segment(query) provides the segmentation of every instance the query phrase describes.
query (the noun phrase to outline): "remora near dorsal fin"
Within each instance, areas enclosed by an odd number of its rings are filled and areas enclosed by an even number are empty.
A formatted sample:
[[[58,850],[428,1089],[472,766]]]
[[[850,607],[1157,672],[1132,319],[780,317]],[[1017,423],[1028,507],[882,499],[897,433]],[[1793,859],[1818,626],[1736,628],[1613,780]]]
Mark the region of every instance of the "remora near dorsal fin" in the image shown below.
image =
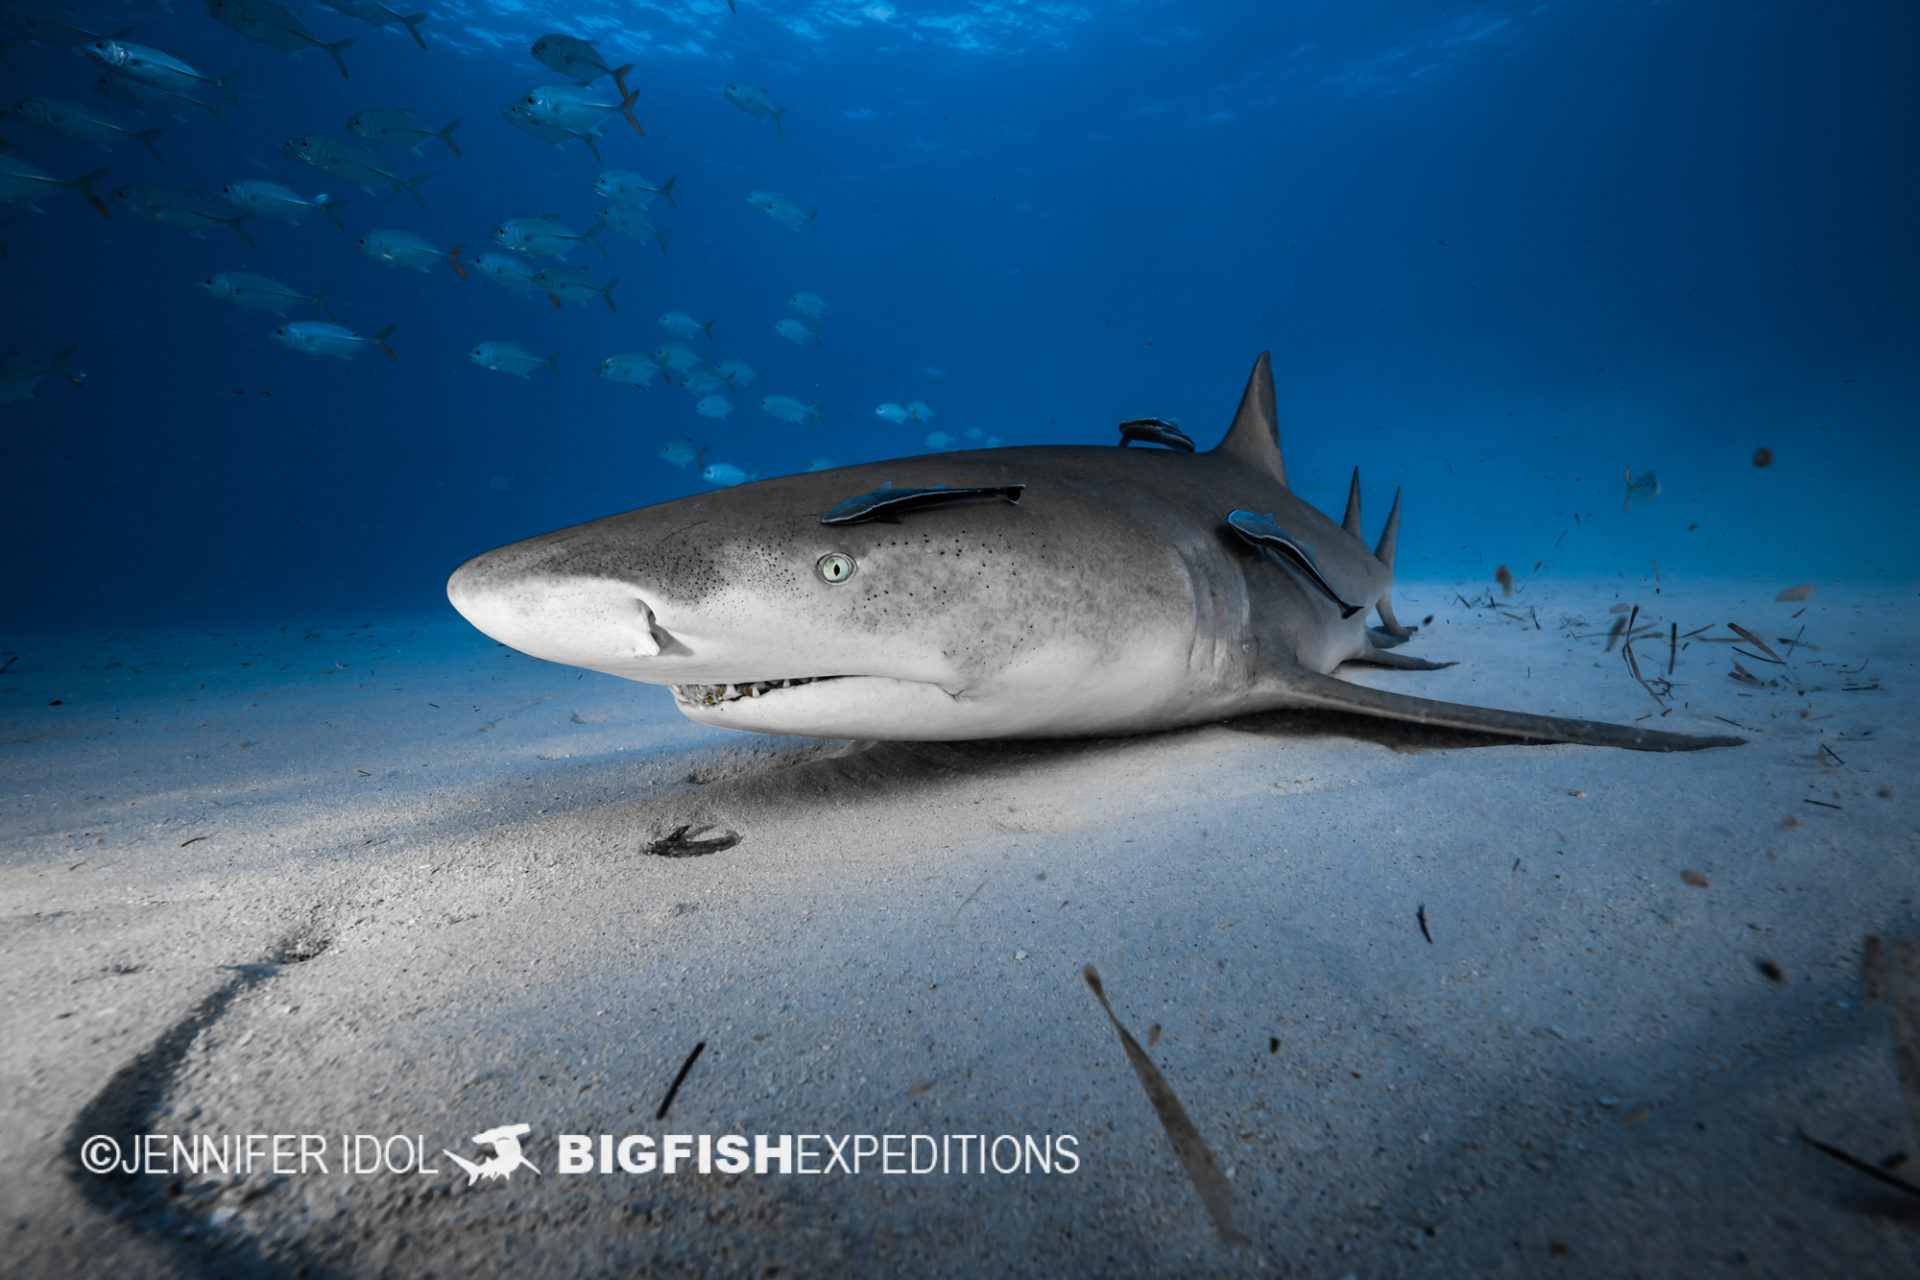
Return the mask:
[[[1286,480],[1277,431],[1276,405],[1269,352],[1263,351],[1257,359],[1230,429],[1215,450],[1256,469],[1269,472],[1285,486]]]
[[[1357,539],[1362,538],[1360,485],[1357,465],[1353,470],[1343,523],[1344,530]]]

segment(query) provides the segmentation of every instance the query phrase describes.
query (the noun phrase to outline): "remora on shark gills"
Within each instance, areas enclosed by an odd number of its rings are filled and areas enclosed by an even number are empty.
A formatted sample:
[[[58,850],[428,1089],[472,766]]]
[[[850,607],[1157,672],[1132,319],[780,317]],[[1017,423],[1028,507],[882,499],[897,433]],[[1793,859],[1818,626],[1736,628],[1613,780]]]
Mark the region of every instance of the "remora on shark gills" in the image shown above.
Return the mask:
[[[647,507],[512,544],[467,561],[448,580],[450,602],[485,634],[536,657],[672,687],[679,710],[696,721],[753,731],[844,738],[922,740],[1101,735],[1160,730],[1279,708],[1321,708],[1527,739],[1666,751],[1736,744],[1741,741],[1447,703],[1358,686],[1329,674],[1347,660],[1410,670],[1437,666],[1388,648],[1408,636],[1390,605],[1398,498],[1375,551],[1361,542],[1357,480],[1339,525],[1288,490],[1278,439],[1269,356],[1261,354],[1224,441],[1209,453],[1089,446],[1016,447],[944,454],[788,476]],[[1368,610],[1377,608],[1383,629],[1368,631]]]

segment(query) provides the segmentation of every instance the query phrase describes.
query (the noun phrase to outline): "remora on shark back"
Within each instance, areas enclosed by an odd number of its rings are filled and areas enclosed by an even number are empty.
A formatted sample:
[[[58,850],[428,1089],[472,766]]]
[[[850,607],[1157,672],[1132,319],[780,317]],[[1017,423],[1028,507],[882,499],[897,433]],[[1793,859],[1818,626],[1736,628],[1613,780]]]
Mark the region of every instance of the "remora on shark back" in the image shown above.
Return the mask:
[[[448,581],[449,600],[481,631],[530,655],[673,688],[679,710],[696,721],[757,732],[918,741],[1150,732],[1273,709],[1314,707],[1534,740],[1665,751],[1737,744],[1741,741],[1447,703],[1354,685],[1329,674],[1348,660],[1418,671],[1439,665],[1393,651],[1411,632],[1397,624],[1390,601],[1399,495],[1375,550],[1362,543],[1357,481],[1339,525],[1289,491],[1279,448],[1269,356],[1261,354],[1225,439],[1209,453],[1092,446],[1037,446],[948,453],[786,476],[656,505],[517,542],[467,561]]]

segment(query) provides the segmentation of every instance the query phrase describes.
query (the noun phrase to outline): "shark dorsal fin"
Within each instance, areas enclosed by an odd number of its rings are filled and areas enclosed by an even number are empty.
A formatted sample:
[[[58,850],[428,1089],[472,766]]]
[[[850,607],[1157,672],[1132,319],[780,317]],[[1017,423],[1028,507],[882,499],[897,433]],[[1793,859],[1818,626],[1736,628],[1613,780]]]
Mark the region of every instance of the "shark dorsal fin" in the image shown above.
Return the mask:
[[[1269,353],[1263,351],[1257,359],[1230,429],[1215,450],[1258,470],[1272,474],[1284,487],[1286,480],[1278,438],[1276,406]]]

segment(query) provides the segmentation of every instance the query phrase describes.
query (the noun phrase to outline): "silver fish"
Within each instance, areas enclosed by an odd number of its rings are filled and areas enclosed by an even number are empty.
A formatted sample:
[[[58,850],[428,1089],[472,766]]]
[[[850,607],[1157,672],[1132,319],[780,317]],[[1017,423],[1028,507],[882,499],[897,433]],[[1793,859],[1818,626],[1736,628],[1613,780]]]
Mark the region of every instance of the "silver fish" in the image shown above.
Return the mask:
[[[678,208],[671,191],[676,179],[672,176],[662,184],[655,184],[636,171],[621,169],[606,169],[595,178],[594,189],[597,194],[620,205],[643,211],[655,197],[664,197],[671,206]]]
[[[773,326],[776,334],[797,344],[803,344],[810,339],[817,345],[824,345],[817,328],[810,328],[799,321],[789,318],[783,318]]]
[[[118,39],[103,39],[81,46],[82,52],[111,69],[140,82],[177,93],[187,94],[202,86],[214,88],[229,102],[238,102],[227,85],[242,73],[236,71],[213,77],[204,75],[176,57],[161,50]]]
[[[659,365],[649,357],[641,354],[622,354],[609,357],[601,363],[599,375],[608,380],[628,384],[643,389],[662,372]],[[693,455],[689,450],[686,460],[690,461]]]
[[[506,373],[525,379],[532,369],[545,365],[557,380],[561,377],[556,362],[561,353],[557,352],[543,359],[519,344],[507,341],[492,340],[477,344],[469,353],[469,360],[483,368]]]
[[[177,93],[140,82],[109,70],[95,78],[91,87],[98,94],[139,110],[177,118],[195,109],[203,110],[218,119],[232,132],[234,126],[222,113],[223,103],[205,101],[189,94]]]
[[[211,296],[241,306],[281,313],[295,305],[308,304],[320,307],[331,319],[333,314],[323,300],[329,291],[323,290],[312,293],[302,293],[276,280],[244,272],[221,272],[202,279],[196,285]]]
[[[775,193],[755,191],[746,196],[748,202],[770,219],[797,230],[804,224],[813,230],[817,212],[803,212],[799,204],[787,197]]]
[[[543,64],[584,84],[590,83],[603,75],[611,76],[622,96],[627,96],[623,76],[633,69],[634,64],[628,63],[617,68],[610,67],[597,51],[595,42],[559,33],[551,33],[539,37],[531,47],[531,54]]]
[[[377,0],[319,0],[324,4],[340,13],[382,28],[396,23],[405,26],[416,43],[423,49],[427,47],[418,25],[430,15],[424,12],[406,15]]]
[[[540,269],[532,279],[532,287],[548,294],[557,308],[567,301],[589,302],[595,296],[601,297],[610,311],[617,311],[611,292],[619,283],[618,278],[610,280],[604,285],[595,285],[588,278],[586,268],[559,264]]]
[[[824,418],[819,404],[808,405],[793,397],[782,395],[769,395],[759,400],[759,406],[770,415],[780,420],[795,423],[824,423]]]
[[[661,250],[665,254],[664,236],[667,229],[654,227],[641,210],[622,205],[611,205],[602,208],[598,215],[598,223],[637,242],[651,237]]]
[[[612,102],[597,97],[591,88],[579,85],[547,85],[528,90],[520,99],[539,121],[576,129],[589,130],[597,128],[608,116],[617,112],[625,117],[638,133],[645,133],[631,111],[639,93],[623,91]]]
[[[746,113],[757,118],[770,118],[775,122],[777,134],[784,134],[782,121],[786,108],[774,108],[765,89],[743,82],[735,81],[726,85],[723,91],[727,99]]]
[[[274,0],[203,0],[209,16],[248,38],[285,52],[296,53],[308,48],[321,48],[330,55],[343,77],[348,79],[348,72],[341,53],[355,41],[350,38],[331,43],[322,42],[293,14]]]
[[[226,225],[251,248],[255,243],[242,225],[253,215],[244,211],[230,218],[221,216],[198,194],[190,190],[147,184],[128,184],[115,189],[110,195],[115,203],[135,214],[159,224],[199,235],[214,224]]]
[[[327,355],[350,360],[363,346],[374,345],[391,359],[399,358],[386,341],[396,326],[389,325],[371,337],[361,336],[335,323],[318,321],[294,321],[276,329],[272,335],[276,341],[294,350],[313,355]]]
[[[531,136],[558,146],[573,139],[583,143],[596,160],[602,159],[595,140],[603,135],[597,128],[581,129],[546,119],[519,98],[502,109],[502,117]]]
[[[221,188],[219,194],[229,204],[255,215],[269,217],[296,225],[302,216],[317,211],[327,217],[338,229],[345,230],[337,212],[344,202],[333,201],[324,193],[311,198],[304,197],[282,185],[261,179],[238,179]]]
[[[457,158],[462,154],[451,136],[461,122],[457,119],[437,131],[429,128],[405,109],[365,109],[354,114],[347,123],[348,131],[358,137],[374,143],[407,149],[417,155],[422,145],[436,139],[444,143]]]
[[[26,161],[0,154],[0,202],[20,205],[38,212],[38,201],[63,189],[76,189],[104,216],[111,217],[111,211],[92,189],[106,174],[106,169],[95,170],[72,180],[58,179]]]
[[[281,147],[282,152],[352,185],[368,190],[386,186],[394,186],[404,190],[424,209],[425,205],[417,187],[434,174],[432,170],[406,177],[397,174],[372,153],[358,143],[325,135],[306,134],[287,139]]]
[[[132,138],[141,142],[158,161],[165,163],[153,141],[165,130],[159,127],[142,131],[126,128],[102,112],[82,104],[50,97],[35,97],[18,101],[6,112],[38,128],[71,140],[108,144],[123,138]]]
[[[387,264],[426,272],[438,262],[447,261],[461,278],[466,278],[467,274],[459,259],[466,245],[456,245],[450,250],[443,251],[434,246],[420,233],[404,230],[381,229],[367,232],[356,240],[356,248],[370,258]]]
[[[578,243],[589,243],[605,257],[607,253],[597,240],[600,223],[583,233],[573,233],[563,226],[550,214],[532,217],[514,217],[503,220],[492,232],[493,240],[504,247],[527,253],[564,259],[567,253]]]
[[[496,284],[523,294],[532,291],[534,278],[539,270],[522,254],[486,251],[475,255],[468,261],[470,265]]]
[[[8,0],[0,5],[0,25],[25,39],[58,47],[76,48],[102,40],[117,39],[131,33],[131,26],[108,35],[92,31],[73,21],[74,15],[63,6],[43,0]]]

